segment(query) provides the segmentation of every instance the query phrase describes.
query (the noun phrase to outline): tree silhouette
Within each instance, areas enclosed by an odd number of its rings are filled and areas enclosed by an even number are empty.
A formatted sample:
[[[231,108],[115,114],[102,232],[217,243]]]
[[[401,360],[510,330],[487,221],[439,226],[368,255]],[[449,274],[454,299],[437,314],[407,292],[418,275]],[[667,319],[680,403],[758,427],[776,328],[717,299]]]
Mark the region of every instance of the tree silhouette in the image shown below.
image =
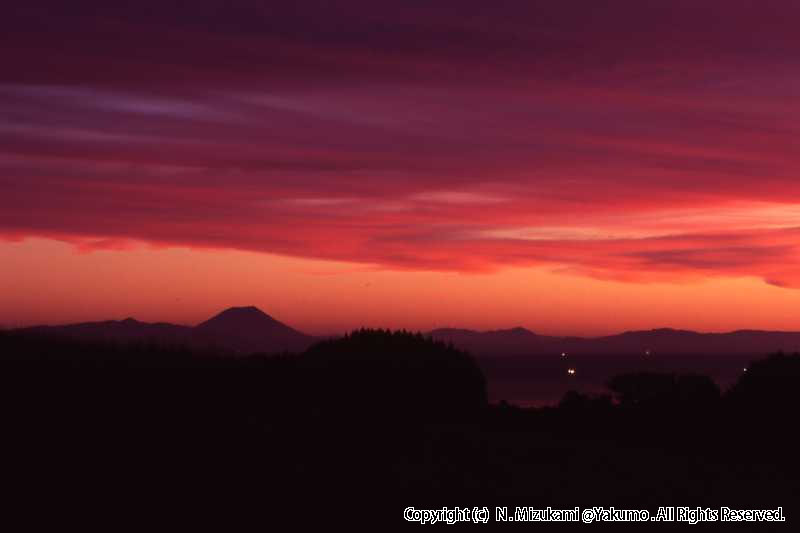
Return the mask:
[[[607,386],[615,394],[620,405],[624,407],[669,408],[684,408],[689,407],[698,408],[712,405],[720,399],[720,389],[709,377],[695,374],[679,374],[642,372],[618,375],[610,379]]]
[[[787,355],[783,353],[776,353],[766,358],[751,363],[727,393],[726,398],[734,408],[760,411],[766,416],[773,412],[783,412],[795,409],[800,405],[800,395],[798,395],[798,386],[800,386],[800,354]]]
[[[423,336],[403,331],[361,329],[337,339],[322,342],[310,348],[300,359],[304,377],[303,394],[330,409],[336,408],[342,413],[352,413],[367,410],[376,411],[375,416],[406,416],[412,419],[443,419],[473,416],[487,405],[486,381],[480,369],[469,355],[443,343]]]

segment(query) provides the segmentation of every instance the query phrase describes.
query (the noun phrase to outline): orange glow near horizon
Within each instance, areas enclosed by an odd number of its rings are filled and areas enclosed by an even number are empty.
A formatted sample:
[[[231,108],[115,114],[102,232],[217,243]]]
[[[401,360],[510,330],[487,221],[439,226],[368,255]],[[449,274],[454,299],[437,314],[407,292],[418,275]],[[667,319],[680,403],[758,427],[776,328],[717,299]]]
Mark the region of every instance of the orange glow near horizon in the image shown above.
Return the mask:
[[[795,311],[800,305],[800,291],[772,286],[755,277],[725,278],[663,283],[624,282],[601,280],[556,272],[543,268],[508,268],[492,273],[417,272],[380,269],[360,264],[291,258],[261,253],[210,249],[156,248],[143,245],[124,250],[81,251],[69,244],[47,239],[28,239],[18,242],[0,242],[4,274],[0,280],[0,325],[7,327],[125,318],[131,315],[139,320],[195,324],[230,306],[255,305],[282,322],[312,335],[338,333],[362,326],[426,330],[438,327],[460,327],[483,330],[522,326],[542,334],[571,335],[600,335],[635,329],[663,327],[709,331],[744,329],[800,330]]]

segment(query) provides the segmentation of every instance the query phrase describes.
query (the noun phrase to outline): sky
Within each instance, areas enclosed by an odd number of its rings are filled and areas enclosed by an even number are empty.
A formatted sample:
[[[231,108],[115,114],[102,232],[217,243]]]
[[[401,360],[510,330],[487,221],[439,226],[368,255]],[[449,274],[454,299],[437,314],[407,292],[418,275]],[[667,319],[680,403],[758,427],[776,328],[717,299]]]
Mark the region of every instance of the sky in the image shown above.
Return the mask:
[[[277,6],[254,0],[232,2],[147,0],[121,6],[99,1],[25,1],[9,7],[0,26],[0,326],[128,317],[194,324],[231,305],[256,305],[276,318],[310,333],[336,332],[363,325],[422,329],[449,325],[482,329],[521,326],[544,333],[591,335],[659,326],[715,331],[745,328],[800,330],[800,320],[791,318],[800,301],[800,38],[796,30],[800,4],[794,0],[438,1],[369,2],[364,0],[300,1]]]

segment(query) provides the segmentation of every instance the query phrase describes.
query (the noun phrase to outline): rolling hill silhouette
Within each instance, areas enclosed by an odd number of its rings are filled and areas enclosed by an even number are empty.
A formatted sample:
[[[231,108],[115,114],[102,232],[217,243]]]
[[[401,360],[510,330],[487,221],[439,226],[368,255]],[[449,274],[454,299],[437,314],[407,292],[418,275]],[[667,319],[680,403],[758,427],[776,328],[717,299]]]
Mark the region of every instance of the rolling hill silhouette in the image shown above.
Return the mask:
[[[426,334],[432,338],[450,343],[477,356],[527,356],[567,354],[571,355],[592,355],[639,356],[647,354],[660,355],[696,355],[760,356],[766,353],[781,351],[790,353],[800,351],[800,332],[781,332],[750,330],[741,330],[725,333],[704,333],[666,328],[626,332],[619,334],[593,338],[548,336],[538,334],[521,327],[484,331],[453,328],[434,329]],[[24,331],[55,334],[78,338],[107,340],[123,342],[137,341],[164,344],[183,344],[198,348],[215,348],[242,354],[253,353],[301,352],[322,338],[303,333],[284,324],[253,306],[230,308],[193,327],[166,323],[148,323],[129,318],[124,320],[91,322],[59,326],[39,326],[24,328]]]
[[[178,344],[189,343],[191,338],[192,327],[165,323],[148,323],[139,321],[133,318],[127,318],[123,320],[113,320],[81,323],[56,326],[35,326],[19,330],[24,332],[62,335],[75,338],[125,342],[130,341],[137,341]]]
[[[778,351],[793,352],[800,350],[800,332],[782,332],[743,330],[725,333],[704,333],[666,328],[641,331],[632,331],[614,335],[592,338],[543,336],[522,328],[481,332],[470,330],[446,328],[433,330],[429,334],[435,339],[450,342],[460,348],[478,355],[550,355],[562,353],[573,355],[639,355],[648,354],[671,355],[761,355],[765,353]]]
[[[503,354],[511,354],[518,355],[530,353],[547,353],[550,344],[559,338],[553,337],[541,336],[521,327],[517,327],[509,329],[494,330],[481,332],[465,329],[446,328],[430,331],[429,335],[435,339],[453,343],[456,346],[476,354],[486,355]]]
[[[21,331],[56,335],[79,339],[124,342],[144,342],[157,344],[184,345],[200,349],[213,348],[244,354],[260,352],[267,353],[302,351],[318,340],[314,337],[304,334],[274,319],[255,306],[229,308],[195,327],[163,323],[146,323],[130,318],[119,321],[106,321],[82,323],[58,326],[38,326],[25,328]]]

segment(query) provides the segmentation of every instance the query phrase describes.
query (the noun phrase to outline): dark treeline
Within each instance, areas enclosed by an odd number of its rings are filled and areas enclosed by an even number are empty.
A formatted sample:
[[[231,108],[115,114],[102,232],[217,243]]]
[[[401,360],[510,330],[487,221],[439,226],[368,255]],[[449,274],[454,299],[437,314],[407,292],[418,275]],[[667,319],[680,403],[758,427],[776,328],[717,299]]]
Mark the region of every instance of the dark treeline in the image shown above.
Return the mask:
[[[241,512],[262,514],[266,524],[278,514],[311,519],[342,509],[400,523],[404,507],[429,508],[500,505],[545,507],[608,506],[655,509],[667,505],[794,509],[798,478],[796,415],[799,406],[800,356],[777,354],[752,363],[733,387],[722,392],[709,377],[687,374],[645,373],[618,375],[608,382],[608,395],[567,394],[557,407],[532,409],[488,404],[485,378],[469,354],[417,334],[362,329],[340,339],[321,342],[301,354],[221,357],[176,346],[84,342],[48,336],[0,332],[3,431],[9,467],[5,481],[16,493],[39,502],[80,501],[93,508],[183,509],[196,519],[230,504]]]

